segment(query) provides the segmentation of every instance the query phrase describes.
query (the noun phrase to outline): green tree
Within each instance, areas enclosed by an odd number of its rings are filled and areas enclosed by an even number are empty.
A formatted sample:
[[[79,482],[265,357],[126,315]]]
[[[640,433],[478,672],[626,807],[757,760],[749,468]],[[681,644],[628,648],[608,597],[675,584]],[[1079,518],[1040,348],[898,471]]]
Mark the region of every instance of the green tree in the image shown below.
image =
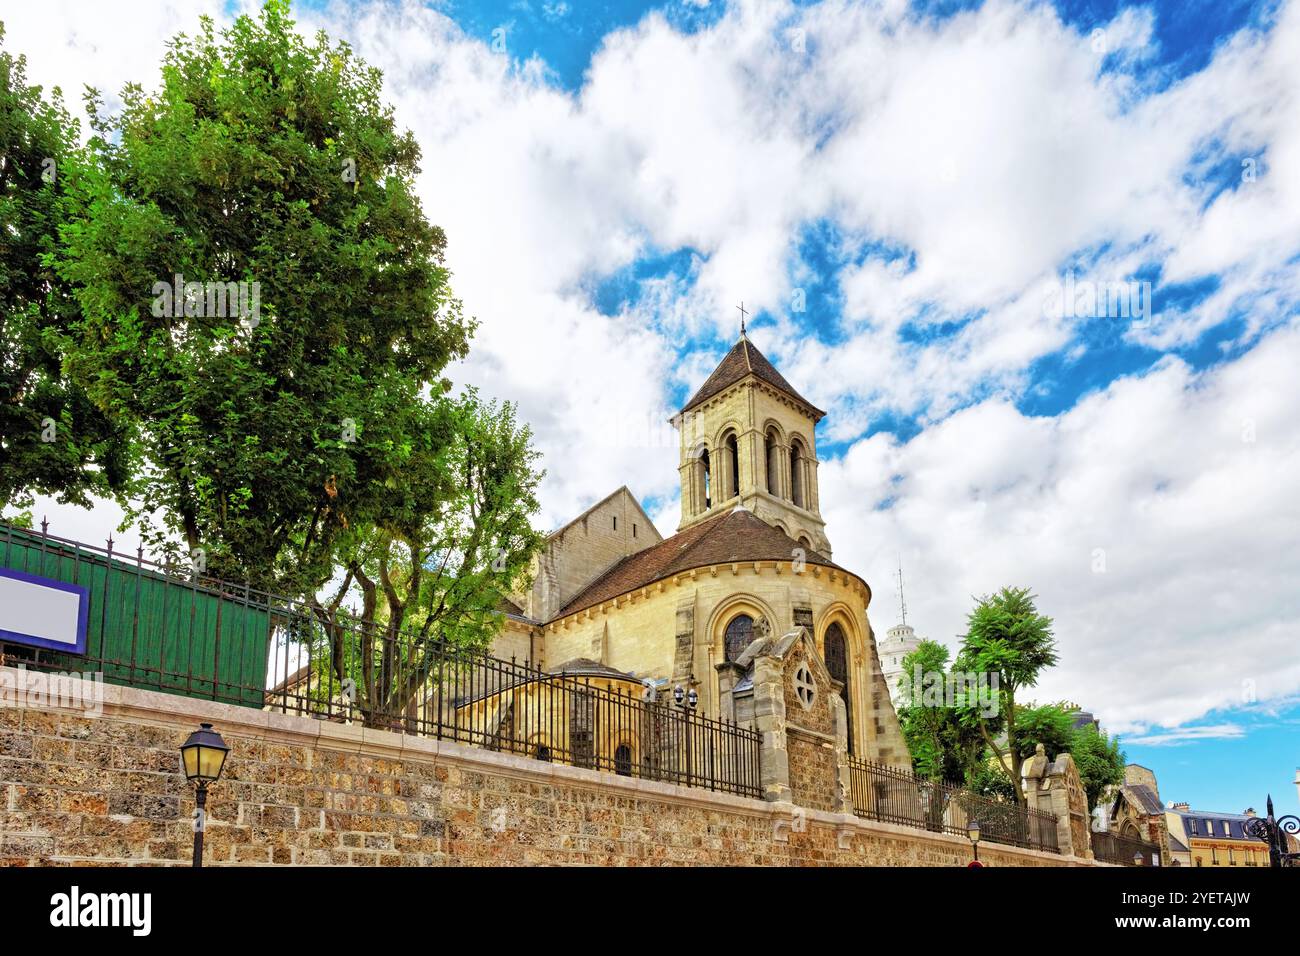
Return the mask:
[[[1125,761],[1118,739],[1103,735],[1092,722],[1075,728],[1077,707],[1063,702],[1043,705],[1018,705],[1016,716],[1018,735],[1017,753],[1022,761],[1032,756],[1040,743],[1051,758],[1066,752],[1072,754],[1091,808],[1095,806],[1102,793],[1122,781]],[[1014,795],[1015,789],[1003,763],[986,759],[978,772],[967,779],[972,788],[987,794]]]
[[[1074,740],[1074,714],[1057,704],[1038,705],[1027,704],[1016,707],[1017,751],[1022,761],[1033,755],[1037,745],[1041,743],[1049,756],[1070,751]]]
[[[320,630],[318,661],[332,673],[319,673],[323,687],[354,686],[354,702],[367,724],[380,724],[398,718],[438,676],[433,670],[449,649],[482,650],[499,629],[498,600],[522,581],[543,540],[530,523],[538,509],[536,455],[530,448],[530,430],[516,422],[514,406],[482,403],[472,391],[455,402],[419,403],[408,412],[415,441],[398,478],[387,485],[375,524],[349,530],[337,539],[344,575],[329,598],[312,598],[311,605]],[[361,607],[355,616],[343,607],[345,597],[359,592]]]
[[[1076,730],[1071,742],[1070,751],[1077,767],[1087,796],[1090,810],[1094,808],[1104,791],[1123,782],[1126,757],[1120,747],[1119,739],[1102,734],[1094,725],[1089,724]]]
[[[913,760],[913,767],[918,774],[929,779],[952,782],[964,780],[980,761],[985,749],[974,702],[955,698],[950,705],[946,697],[941,701],[927,699],[932,683],[951,680],[948,648],[936,642],[925,640],[905,658],[898,717]]]
[[[269,0],[257,18],[242,16],[219,34],[205,17],[196,36],[176,36],[165,57],[157,91],[127,85],[120,114],[105,116],[93,91],[87,95],[94,135],[63,177],[65,211],[56,269],[75,288],[81,316],[63,340],[67,369],[105,413],[128,429],[145,462],[122,496],[129,518],[146,526],[153,545],[178,536],[210,573],[294,593],[310,593],[330,578],[339,535],[372,525],[389,505],[387,492],[421,435],[404,434],[404,408],[447,391],[444,367],[466,354],[472,328],[450,290],[443,231],[426,219],[414,191],[419,147],[381,101],[381,74],[321,33],[309,42],[296,33],[286,0]]]
[[[8,506],[29,507],[33,492],[56,495],[60,500],[88,505],[87,493],[107,493],[121,485],[126,469],[124,437],[63,373],[58,334],[67,328],[76,307],[67,287],[42,260],[54,249],[61,215],[57,184],[67,157],[76,147],[80,129],[65,110],[58,89],[47,102],[40,88],[27,83],[25,57],[12,55],[2,48],[4,33],[0,23],[0,514]]]
[[[1022,736],[1017,720],[1016,692],[1022,688],[1034,686],[1042,670],[1055,664],[1057,659],[1051,619],[1037,611],[1033,596],[1027,588],[1003,588],[999,593],[979,599],[968,619],[968,627],[957,662],[958,669],[998,675],[998,716],[990,719],[980,718],[977,724],[986,744],[1006,770],[1018,802],[1026,802],[1021,782]],[[999,728],[1004,742],[997,740]]]

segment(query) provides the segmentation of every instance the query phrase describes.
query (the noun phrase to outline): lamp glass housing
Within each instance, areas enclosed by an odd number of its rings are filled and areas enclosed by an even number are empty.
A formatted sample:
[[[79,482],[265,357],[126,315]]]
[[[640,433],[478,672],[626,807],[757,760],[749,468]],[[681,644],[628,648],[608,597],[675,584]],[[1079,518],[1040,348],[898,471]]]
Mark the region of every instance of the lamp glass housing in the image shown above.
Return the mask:
[[[188,780],[206,784],[216,782],[221,775],[229,749],[220,735],[213,730],[211,724],[203,723],[199,730],[194,732],[181,747],[182,768]]]
[[[974,843],[978,843],[980,839],[981,829],[978,821],[972,821],[968,823],[967,831],[969,840]]]

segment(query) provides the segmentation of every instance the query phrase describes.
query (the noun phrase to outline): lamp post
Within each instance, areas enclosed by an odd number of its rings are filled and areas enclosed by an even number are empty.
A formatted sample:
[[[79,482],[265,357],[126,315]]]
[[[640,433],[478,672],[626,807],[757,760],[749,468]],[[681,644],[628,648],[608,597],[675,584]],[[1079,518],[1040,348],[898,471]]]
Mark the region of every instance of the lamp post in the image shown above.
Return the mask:
[[[207,787],[220,778],[229,749],[222,737],[214,731],[211,723],[202,723],[199,730],[192,733],[180,749],[182,767],[187,779],[196,785],[196,816],[192,867],[202,868],[203,838],[206,822],[206,807]]]
[[[1144,856],[1140,850],[1135,852],[1133,858],[1133,865],[1139,867],[1144,866]]]
[[[672,694],[678,707],[682,709],[685,715],[685,748],[687,785],[690,786],[693,770],[691,728],[690,720],[691,714],[696,708],[698,704],[698,693],[694,687],[690,688],[689,693],[685,693],[681,685],[676,685]],[[684,704],[684,700],[688,703],[689,707]]]
[[[973,856],[972,866],[982,867],[978,858],[978,844],[980,839],[981,829],[979,822],[972,819],[968,824],[967,830],[968,836],[972,844]]]
[[[1274,868],[1300,866],[1300,852],[1288,852],[1288,835],[1300,834],[1300,817],[1289,815],[1279,818],[1275,817],[1273,802],[1269,794],[1266,805],[1267,813],[1266,818],[1253,817],[1245,821],[1244,828],[1247,835],[1263,841],[1269,846],[1270,867]]]

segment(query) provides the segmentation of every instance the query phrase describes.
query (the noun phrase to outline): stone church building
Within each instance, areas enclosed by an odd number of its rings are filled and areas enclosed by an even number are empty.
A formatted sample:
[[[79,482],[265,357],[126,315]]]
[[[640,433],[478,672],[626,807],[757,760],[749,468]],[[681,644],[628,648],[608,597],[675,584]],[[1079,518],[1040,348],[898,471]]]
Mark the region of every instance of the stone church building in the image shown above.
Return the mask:
[[[502,603],[505,625],[492,650],[496,656],[530,661],[554,672],[627,676],[663,699],[679,687],[696,692],[703,715],[748,723],[753,719],[746,698],[754,682],[750,645],[802,630],[817,667],[844,701],[849,753],[861,759],[911,766],[881,667],[868,611],[873,593],[864,578],[832,561],[832,547],[821,515],[815,427],[825,414],[803,397],[742,333],[738,342],[672,421],[680,436],[681,523],[672,536],[664,537],[625,485],[550,535],[534,566],[531,587]]]

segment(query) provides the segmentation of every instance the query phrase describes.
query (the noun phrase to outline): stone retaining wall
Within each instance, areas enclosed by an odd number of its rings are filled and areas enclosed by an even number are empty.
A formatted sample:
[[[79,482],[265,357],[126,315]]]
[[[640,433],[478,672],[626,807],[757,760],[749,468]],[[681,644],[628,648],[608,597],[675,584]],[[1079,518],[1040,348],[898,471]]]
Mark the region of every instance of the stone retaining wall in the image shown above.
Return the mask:
[[[846,815],[720,794],[526,759],[445,742],[206,702],[130,688],[105,686],[103,714],[96,716],[52,707],[0,707],[0,865],[189,865],[193,792],[178,769],[178,746],[200,721],[211,721],[232,747],[223,779],[210,790],[206,865],[501,865],[534,864],[658,865],[966,865],[971,847],[961,838],[862,820]],[[1089,865],[1089,861],[982,843],[980,858],[990,866]]]

